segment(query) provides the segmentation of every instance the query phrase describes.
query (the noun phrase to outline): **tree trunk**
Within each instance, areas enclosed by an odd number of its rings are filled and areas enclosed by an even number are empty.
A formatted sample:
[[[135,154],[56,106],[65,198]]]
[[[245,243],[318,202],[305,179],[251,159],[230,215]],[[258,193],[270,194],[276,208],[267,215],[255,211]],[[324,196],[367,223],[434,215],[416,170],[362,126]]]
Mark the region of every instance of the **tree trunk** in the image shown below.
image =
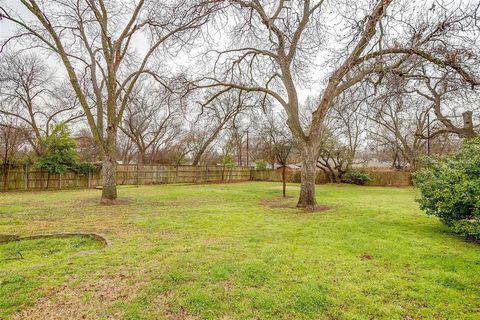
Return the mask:
[[[309,146],[304,146],[302,149],[302,154],[301,154],[303,162],[301,172],[301,186],[300,195],[297,207],[304,208],[307,210],[314,210],[317,204],[315,194],[316,163],[317,161],[317,153],[313,147]]]
[[[117,131],[110,127],[107,131],[107,146],[103,157],[102,166],[102,174],[103,182],[101,204],[115,204],[117,198],[116,177],[116,171],[117,167],[116,160],[116,132]]]
[[[327,166],[328,172],[329,181],[332,183],[336,183],[337,182],[336,177],[336,175],[334,169],[329,165]]]
[[[207,149],[210,145],[216,138],[220,132],[223,128],[227,121],[223,121],[215,130],[213,134],[207,139],[195,156],[192,164],[193,166],[197,166],[200,162],[201,158]]]
[[[467,111],[462,114],[464,126],[464,132],[463,136],[468,139],[471,138],[473,138],[477,136],[477,134],[474,129],[473,122],[473,115],[472,111]]]
[[[148,160],[147,162],[146,150],[140,149],[139,154],[140,152],[140,157],[139,157],[137,165],[143,165],[147,164]]]
[[[103,182],[101,204],[114,204],[117,198],[116,179],[116,164],[115,160],[107,156],[105,156],[102,163],[102,174]]]
[[[8,191],[9,183],[9,178],[10,166],[9,161],[4,161],[4,166],[3,164],[4,170],[4,178],[3,176],[4,182],[3,187],[3,191]]]
[[[286,197],[286,167],[285,164],[282,168],[282,176],[283,192],[283,197]]]
[[[324,162],[326,163],[316,162],[320,164],[319,167],[317,164],[317,167],[323,171],[328,179],[329,182],[332,183],[336,183],[335,173],[334,172],[330,165],[328,163],[328,159]]]
[[[342,182],[343,177],[347,171],[348,172],[350,170],[350,166],[348,166],[344,169],[340,168],[337,169],[338,174],[337,175],[337,181],[338,183]]]

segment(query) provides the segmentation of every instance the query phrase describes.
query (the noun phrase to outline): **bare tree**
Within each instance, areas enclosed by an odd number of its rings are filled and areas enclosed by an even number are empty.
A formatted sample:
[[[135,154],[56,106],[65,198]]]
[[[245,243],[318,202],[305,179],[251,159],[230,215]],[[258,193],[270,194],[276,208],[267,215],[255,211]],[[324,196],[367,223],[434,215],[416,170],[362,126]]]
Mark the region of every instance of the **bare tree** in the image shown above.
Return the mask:
[[[282,191],[283,197],[286,197],[286,172],[294,147],[294,142],[290,133],[283,128],[281,121],[282,117],[271,113],[267,117],[266,121],[260,130],[260,134],[265,144],[268,148],[272,158],[279,164],[282,171]]]
[[[353,157],[348,147],[340,142],[330,133],[324,133],[324,139],[320,145],[319,155],[317,161],[317,167],[326,174],[330,182],[335,183],[340,182],[342,177],[350,168],[353,161]]]
[[[164,86],[156,87],[154,83],[145,82],[141,84],[131,98],[127,106],[123,122],[120,128],[123,132],[132,141],[136,148],[138,153],[138,162],[142,164],[151,163],[153,160],[153,156],[158,150],[167,145],[177,136],[180,125],[181,105],[181,97],[177,95],[170,89]]]
[[[176,166],[184,164],[187,162],[187,157],[192,151],[192,145],[190,142],[191,137],[183,132],[179,133],[180,139],[172,143],[172,145],[163,153],[162,157],[158,157],[158,161],[161,163],[171,164]]]
[[[372,126],[370,131],[376,138],[393,146],[396,151],[400,152],[402,157],[413,171],[416,167],[417,161],[419,157],[425,150],[426,140],[419,137],[418,132],[424,132],[428,124],[428,116],[429,108],[425,109],[423,105],[415,106],[410,99],[408,108],[402,104],[408,101],[393,103],[391,101],[383,100],[377,110],[372,107],[372,114],[370,117],[371,121],[379,125],[379,127]],[[394,158],[400,159],[397,153]]]
[[[2,158],[3,184],[3,191],[7,191],[9,183],[9,178],[11,166],[21,144],[24,143],[26,136],[26,130],[22,127],[18,125],[19,120],[13,117],[9,117],[4,115],[0,115],[0,153]]]
[[[363,113],[366,92],[365,94],[360,86],[357,90],[347,90],[340,95],[327,114],[325,121],[324,129],[322,133],[323,138],[320,147],[317,163],[317,167],[325,173],[331,182],[340,182],[344,174],[350,169],[353,164],[360,145],[363,140],[366,129],[366,119]]]
[[[35,46],[51,51],[60,59],[65,68],[71,85],[85,114],[94,139],[99,148],[103,160],[102,171],[103,180],[102,203],[114,203],[117,197],[116,180],[116,149],[117,131],[122,121],[125,110],[138,81],[142,77],[153,76],[157,73],[150,62],[160,49],[177,50],[184,44],[194,40],[192,33],[186,33],[198,28],[206,22],[210,13],[217,4],[210,1],[192,1],[180,0],[165,2],[140,0],[127,4],[121,1],[90,0],[83,1],[36,0],[22,0],[21,3],[35,19],[29,20],[2,5],[0,9],[0,18],[18,26],[20,32],[3,42],[2,48],[9,42],[15,40],[34,41]],[[135,50],[132,42],[142,37],[148,40],[143,42],[147,47],[142,50]],[[104,126],[104,115],[107,121]]]
[[[448,74],[444,73],[440,78],[429,77],[423,73],[423,78],[420,82],[424,84],[424,89],[418,86],[418,80],[413,92],[426,99],[438,120],[443,126],[425,135],[423,130],[416,131],[418,135],[425,139],[429,139],[442,134],[449,133],[453,133],[462,138],[472,138],[478,135],[480,128],[480,122],[475,123],[473,116],[475,110],[477,117],[480,116],[479,105],[474,106],[474,109],[465,110],[468,105],[463,97],[461,92],[464,87],[449,80]],[[445,105],[453,105],[450,115],[445,114]],[[462,110],[460,115],[457,114],[456,110]],[[461,121],[456,120],[460,117]],[[478,99],[478,95],[475,97]]]
[[[3,55],[0,61],[0,114],[16,118],[27,128],[30,133],[27,137],[29,142],[36,155],[41,155],[43,151],[40,142],[41,138],[49,134],[49,130],[56,124],[74,121],[82,116],[77,109],[76,99],[70,99],[68,90],[56,83],[52,73],[48,71],[47,64],[36,54],[23,54],[17,53]]]
[[[95,162],[99,160],[99,155],[98,148],[95,142],[89,129],[81,126],[75,134],[75,138],[77,142],[77,149],[80,157],[79,162]]]
[[[232,122],[227,131],[228,139],[227,143],[231,145],[231,149],[230,153],[235,156],[238,166],[248,166],[250,159],[249,155],[250,149],[249,132],[251,125],[251,115],[250,111],[254,111],[250,109],[248,113],[244,113],[239,116],[235,117]]]
[[[129,137],[121,131],[118,135],[117,140],[117,147],[116,145],[117,153],[117,157],[122,164],[130,164],[134,162],[137,158],[136,156],[137,152],[134,141]]]
[[[240,115],[250,109],[256,107],[257,102],[253,94],[238,90],[228,88],[209,95],[205,101],[199,104],[200,111],[196,118],[195,126],[205,126],[207,129],[203,138],[200,142],[194,152],[193,165],[198,165],[207,149],[218,136],[222,130],[229,126],[234,126],[237,119]]]
[[[415,8],[406,1],[385,0],[356,2],[298,1],[231,0],[233,13],[239,17],[233,27],[234,41],[229,48],[217,53],[214,76],[203,78],[205,86],[220,86],[260,92],[273,98],[283,107],[288,117],[287,124],[291,131],[302,156],[301,190],[298,206],[312,209],[316,206],[315,191],[315,169],[321,142],[325,117],[339,95],[346,90],[369,80],[374,83],[382,80],[381,75],[396,70],[410,59],[419,58],[460,74],[464,81],[474,85],[479,84],[466,67],[463,59],[450,59],[444,54],[452,48],[447,46],[444,51],[437,50],[436,46],[450,32],[460,32],[460,27],[455,22],[470,19],[463,10],[461,20],[456,15],[437,13],[427,22],[427,28],[411,27],[412,14],[419,17],[429,9],[426,5],[419,7],[415,4]],[[300,115],[301,104],[299,90],[309,79],[309,69],[330,34],[336,35],[335,53],[329,68],[323,85],[319,84],[317,88],[322,88],[318,104],[312,112],[308,126],[302,126]],[[326,19],[325,13],[340,12],[333,23]],[[442,23],[450,24],[448,28],[442,27]],[[443,10],[448,12],[449,8],[442,6]],[[343,24],[346,28],[338,28]]]
[[[369,107],[367,111],[369,119],[380,127],[372,126],[370,131],[377,139],[393,146],[394,161],[404,159],[409,168],[415,170],[419,155],[430,154],[430,147],[433,142],[445,146],[441,141],[452,135],[456,135],[461,138],[471,138],[478,134],[479,124],[475,124],[473,117],[474,111],[478,114],[479,108],[472,103],[472,98],[479,98],[477,93],[464,85],[457,75],[451,72],[432,72],[432,68],[421,64],[416,63],[408,66],[408,72],[404,72],[386,75],[382,85],[377,88],[378,94],[367,100]]]

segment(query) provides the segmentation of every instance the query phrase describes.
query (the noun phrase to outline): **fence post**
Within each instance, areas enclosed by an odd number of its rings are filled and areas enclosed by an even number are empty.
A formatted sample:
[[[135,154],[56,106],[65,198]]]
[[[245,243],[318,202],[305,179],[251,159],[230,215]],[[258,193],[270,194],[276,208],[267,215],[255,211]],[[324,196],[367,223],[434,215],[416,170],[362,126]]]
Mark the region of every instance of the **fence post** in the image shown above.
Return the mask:
[[[209,182],[209,174],[208,165],[206,165],[205,168],[205,182]]]
[[[62,173],[59,173],[59,189],[62,189]]]

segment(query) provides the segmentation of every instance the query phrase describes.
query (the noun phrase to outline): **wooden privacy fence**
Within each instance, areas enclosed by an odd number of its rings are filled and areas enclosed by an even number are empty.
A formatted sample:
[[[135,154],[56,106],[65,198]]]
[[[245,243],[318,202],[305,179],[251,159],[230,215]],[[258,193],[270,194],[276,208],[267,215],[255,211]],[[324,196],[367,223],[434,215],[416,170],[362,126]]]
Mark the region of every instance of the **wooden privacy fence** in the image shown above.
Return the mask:
[[[166,184],[171,183],[194,183],[250,181],[250,168],[228,168],[213,166],[168,166],[160,165],[156,166],[130,165],[117,165],[117,185],[124,185]],[[67,172],[63,174],[50,174],[46,171],[29,165],[22,165],[24,166],[11,167],[8,174],[8,180],[6,185],[8,190],[36,190],[47,189],[88,188],[102,185],[102,179],[100,169],[95,170],[88,174],[80,174],[73,172]],[[5,185],[5,166],[1,166],[0,183],[0,188],[4,189]]]
[[[395,186],[399,187],[404,186],[409,186],[413,184],[411,172],[395,171],[367,171],[371,179],[372,180],[366,184],[372,186]],[[282,182],[282,174],[281,170],[252,170],[251,176],[251,180],[256,181],[271,181]],[[293,182],[300,183],[300,172],[297,170],[288,170],[286,173],[286,178],[287,182]],[[317,171],[316,182],[318,184],[325,184],[330,182],[326,174],[322,171]]]
[[[252,170],[251,176],[251,180],[256,181],[272,181],[279,182],[283,181],[282,177],[282,173],[281,169],[274,170],[269,169],[265,170]],[[301,177],[299,170],[286,170],[286,181],[289,182],[300,183]],[[317,171],[316,178],[316,184],[325,184],[329,182],[327,175],[322,171]]]
[[[162,165],[154,166],[121,165],[117,167],[117,183],[123,185],[129,185],[136,184],[140,185],[149,184],[189,183],[227,182],[246,181],[250,181],[250,168],[236,167],[238,168],[229,168],[214,166],[172,166]],[[101,177],[99,174],[96,181],[94,181],[95,185],[101,185]]]
[[[282,170],[256,170],[249,168],[227,168],[216,166],[198,166],[138,165],[117,165],[117,185],[137,185],[183,183],[233,182],[246,181],[282,181]],[[0,189],[15,190],[36,190],[49,189],[88,188],[102,185],[100,168],[88,174],[80,174],[73,172],[69,172],[62,174],[50,174],[46,171],[29,165],[11,167],[6,175],[6,166],[0,166]],[[407,186],[412,184],[411,172],[377,171],[368,172],[372,180],[367,184],[373,186]],[[300,182],[300,172],[296,170],[287,170],[286,177],[288,182]],[[317,185],[328,183],[328,178],[323,172],[319,171],[316,178]]]
[[[413,184],[412,176],[411,172],[403,171],[368,171],[371,181],[366,184],[372,186],[397,186],[399,187],[404,186],[409,186]]]

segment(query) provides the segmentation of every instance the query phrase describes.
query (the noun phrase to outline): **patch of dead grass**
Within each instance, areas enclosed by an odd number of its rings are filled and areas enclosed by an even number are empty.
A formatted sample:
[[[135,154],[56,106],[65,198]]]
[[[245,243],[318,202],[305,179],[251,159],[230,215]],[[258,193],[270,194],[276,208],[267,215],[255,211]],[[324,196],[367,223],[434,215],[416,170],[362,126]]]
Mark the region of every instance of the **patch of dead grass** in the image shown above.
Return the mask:
[[[186,310],[184,309],[179,310],[181,311],[176,312],[170,311],[172,310],[167,310],[165,315],[168,320],[197,320],[201,319],[197,316],[193,315]]]
[[[92,320],[102,318],[104,312],[110,304],[119,301],[131,301],[135,296],[143,283],[131,277],[124,270],[116,273],[107,275],[81,283],[79,286],[73,287],[66,285],[60,287],[49,291],[46,296],[38,300],[36,304],[21,311],[15,314],[12,319],[16,320],[33,319],[39,320],[82,319]],[[121,314],[109,314],[107,319],[122,319]]]
[[[131,202],[130,201],[129,199],[101,199],[100,202],[101,205],[111,206],[114,205],[127,205]]]

